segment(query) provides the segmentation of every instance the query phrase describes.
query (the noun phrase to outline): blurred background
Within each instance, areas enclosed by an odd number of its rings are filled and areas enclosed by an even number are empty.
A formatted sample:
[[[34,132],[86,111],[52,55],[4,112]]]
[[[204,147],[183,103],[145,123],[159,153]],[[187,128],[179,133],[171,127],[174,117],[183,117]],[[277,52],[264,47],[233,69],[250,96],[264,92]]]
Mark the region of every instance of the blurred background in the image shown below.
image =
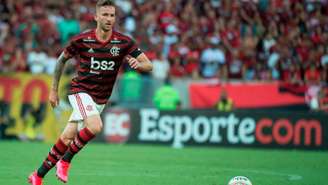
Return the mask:
[[[327,88],[328,76],[328,0],[323,0],[117,0],[117,20],[116,29],[134,38],[141,48],[152,61],[154,68],[151,73],[139,73],[132,70],[126,65],[122,67],[114,92],[103,115],[106,124],[104,134],[99,140],[110,142],[133,142],[168,143],[180,148],[183,143],[194,145],[230,145],[229,132],[230,125],[238,138],[242,132],[253,136],[249,142],[235,141],[239,146],[250,146],[269,147],[268,144],[278,147],[316,149],[327,148],[326,140],[327,132],[326,128],[328,104]],[[93,18],[96,0],[42,0],[1,0],[0,13],[0,139],[8,139],[54,141],[65,125],[71,110],[66,95],[70,80],[75,74],[76,61],[71,60],[67,62],[64,76],[61,81],[61,102],[59,107],[52,111],[47,101],[51,80],[58,56],[71,37],[85,30],[96,27]],[[221,125],[227,139],[209,139],[207,132],[215,134]],[[174,121],[162,121],[165,128],[172,129],[173,133],[169,132],[158,125],[166,114]],[[182,142],[175,142],[176,134],[186,134],[193,132]],[[151,139],[150,134],[162,134],[166,137],[163,141],[155,137]],[[188,118],[180,122],[172,118]],[[211,118],[216,118],[224,122],[216,122]],[[265,137],[273,133],[277,134],[273,137]],[[199,135],[204,141],[195,139]]]

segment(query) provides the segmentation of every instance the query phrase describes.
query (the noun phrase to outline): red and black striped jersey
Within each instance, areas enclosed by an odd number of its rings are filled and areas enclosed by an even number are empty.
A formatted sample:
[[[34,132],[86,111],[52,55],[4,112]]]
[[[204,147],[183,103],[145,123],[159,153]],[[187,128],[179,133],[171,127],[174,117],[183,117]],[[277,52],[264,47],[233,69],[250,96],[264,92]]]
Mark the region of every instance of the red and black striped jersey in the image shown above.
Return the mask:
[[[97,104],[105,104],[108,100],[112,92],[115,81],[120,67],[126,55],[130,55],[133,57],[137,57],[142,53],[135,43],[131,38],[116,31],[113,31],[111,37],[108,41],[104,42],[97,39],[95,29],[82,33],[72,38],[67,47],[65,47],[64,52],[66,57],[74,57],[77,61],[77,76],[73,78],[71,82],[70,93],[71,94],[79,92],[85,92],[89,94]]]

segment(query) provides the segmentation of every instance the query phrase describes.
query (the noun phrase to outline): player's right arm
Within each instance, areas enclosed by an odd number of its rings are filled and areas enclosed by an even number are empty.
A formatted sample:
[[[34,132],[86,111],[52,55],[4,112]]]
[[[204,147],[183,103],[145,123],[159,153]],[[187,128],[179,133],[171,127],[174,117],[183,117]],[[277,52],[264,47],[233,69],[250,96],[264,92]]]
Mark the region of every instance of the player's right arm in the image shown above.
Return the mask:
[[[64,49],[64,50],[60,55],[57,60],[57,64],[56,65],[52,83],[51,90],[50,88],[49,100],[52,107],[55,107],[59,105],[59,101],[58,90],[59,83],[66,61],[72,58],[76,55],[78,55],[79,51],[77,44],[77,40],[78,36],[74,37],[73,37],[68,44]]]
[[[49,99],[51,106],[54,107],[58,106],[59,102],[58,89],[59,83],[62,73],[63,72],[66,61],[70,59],[72,57],[64,55],[66,54],[64,53],[66,52],[62,52],[58,58],[57,61],[53,78],[52,85],[50,90]]]

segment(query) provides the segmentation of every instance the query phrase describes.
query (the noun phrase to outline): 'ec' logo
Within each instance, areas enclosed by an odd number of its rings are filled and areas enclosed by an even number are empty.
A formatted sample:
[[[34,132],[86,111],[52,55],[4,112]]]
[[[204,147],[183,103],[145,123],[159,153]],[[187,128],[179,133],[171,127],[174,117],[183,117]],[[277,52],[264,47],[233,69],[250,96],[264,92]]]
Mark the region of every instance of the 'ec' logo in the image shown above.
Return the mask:
[[[108,142],[113,143],[125,143],[129,138],[131,127],[131,123],[130,114],[127,112],[123,110],[111,110],[111,111],[105,114],[104,121],[104,125],[105,127],[104,132],[105,138]]]

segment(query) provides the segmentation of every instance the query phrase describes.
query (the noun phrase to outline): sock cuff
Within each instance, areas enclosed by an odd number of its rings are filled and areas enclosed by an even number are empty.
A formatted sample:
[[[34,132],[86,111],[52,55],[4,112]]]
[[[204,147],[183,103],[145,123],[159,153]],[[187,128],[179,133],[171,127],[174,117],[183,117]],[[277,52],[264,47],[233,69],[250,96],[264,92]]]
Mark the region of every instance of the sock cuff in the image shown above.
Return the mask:
[[[88,141],[95,137],[95,134],[94,134],[86,127],[82,129],[79,133],[79,135],[83,141],[89,142]]]
[[[59,152],[63,153],[67,150],[68,146],[66,145],[65,144],[60,138],[59,138],[56,143],[55,146],[57,150],[58,148]]]

